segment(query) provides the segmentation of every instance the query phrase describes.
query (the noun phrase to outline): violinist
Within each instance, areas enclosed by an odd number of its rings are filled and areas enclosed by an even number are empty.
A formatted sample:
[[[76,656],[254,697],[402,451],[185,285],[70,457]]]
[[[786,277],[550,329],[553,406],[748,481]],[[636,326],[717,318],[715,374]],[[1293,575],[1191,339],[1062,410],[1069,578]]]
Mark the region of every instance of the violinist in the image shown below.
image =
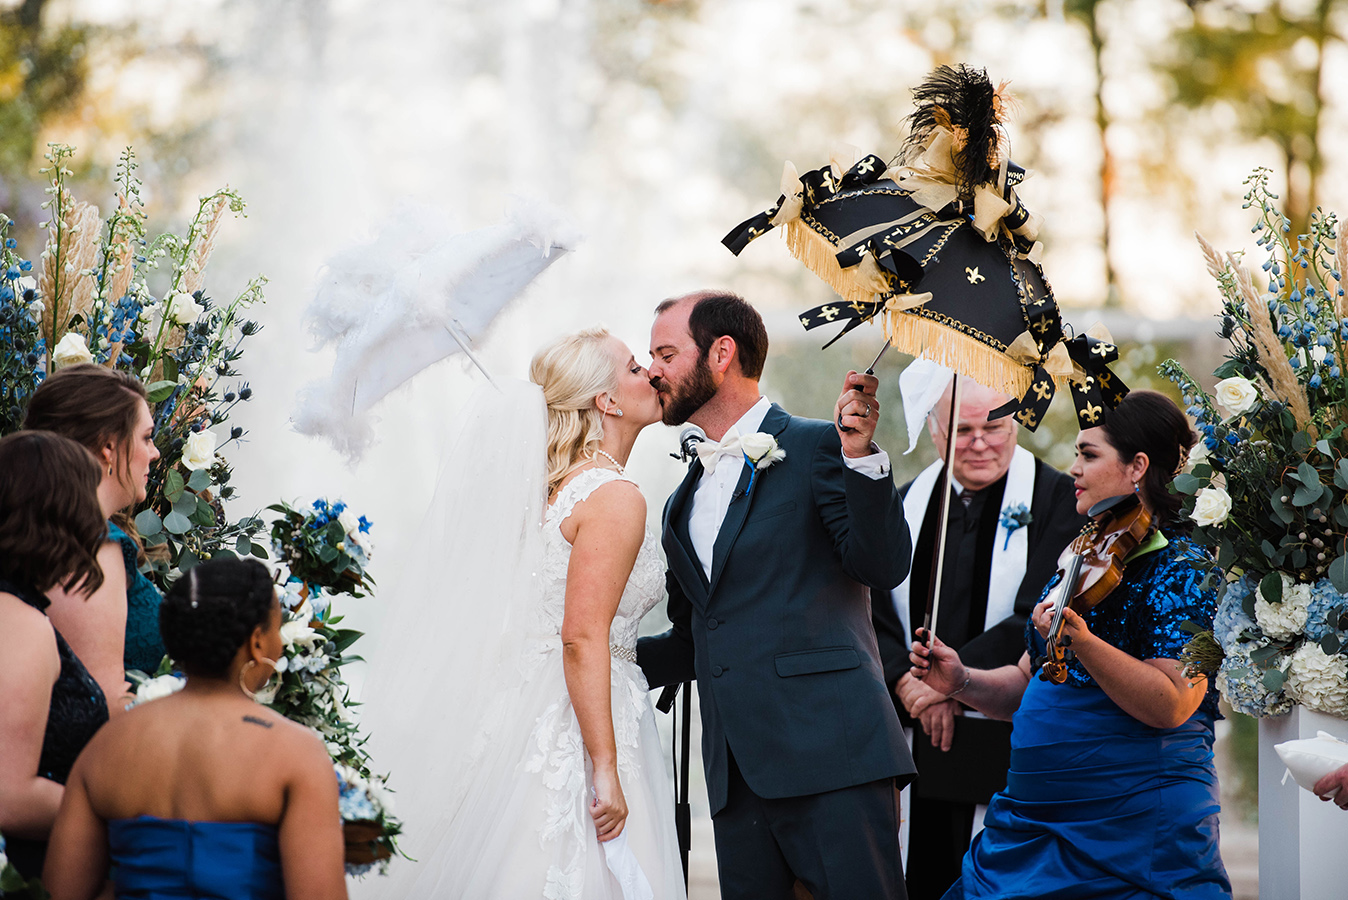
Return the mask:
[[[935,637],[930,648],[915,642],[911,656],[914,672],[929,687],[993,717],[1013,721],[1011,763],[1005,790],[995,795],[946,900],[1017,897],[1224,898],[1232,893],[1218,849],[1218,788],[1212,754],[1216,694],[1205,680],[1189,681],[1177,661],[1188,638],[1185,623],[1209,628],[1215,611],[1215,593],[1202,587],[1203,573],[1192,565],[1200,552],[1183,539],[1179,498],[1167,490],[1196,436],[1175,403],[1155,391],[1133,391],[1101,425],[1081,431],[1072,468],[1078,513],[1096,512],[1094,530],[1075,541],[1060,561],[1067,572],[1078,555],[1090,572],[1114,571],[1116,585],[1087,608],[1084,576],[1068,586],[1051,581],[1027,628],[1027,651],[1016,664],[988,670],[966,667],[957,652]],[[1039,677],[1050,636],[1062,663],[1062,684]],[[1151,522],[1123,536],[1118,519],[1137,526],[1139,516],[1113,514],[1131,505]],[[1060,591],[1071,602],[1055,620],[1055,603]],[[1138,503],[1115,500],[1131,494]]]

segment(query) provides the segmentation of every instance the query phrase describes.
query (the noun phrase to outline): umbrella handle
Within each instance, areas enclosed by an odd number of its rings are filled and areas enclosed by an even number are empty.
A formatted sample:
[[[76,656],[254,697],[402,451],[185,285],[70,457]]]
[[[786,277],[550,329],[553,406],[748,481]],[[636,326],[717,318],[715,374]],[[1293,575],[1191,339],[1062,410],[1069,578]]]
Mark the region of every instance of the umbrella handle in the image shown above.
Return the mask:
[[[868,368],[866,369],[864,374],[873,376],[875,367],[892,344],[887,340],[879,353]],[[845,433],[850,433],[856,430],[852,427],[846,426],[841,422],[841,412],[839,412],[836,419],[836,424],[839,430]]]

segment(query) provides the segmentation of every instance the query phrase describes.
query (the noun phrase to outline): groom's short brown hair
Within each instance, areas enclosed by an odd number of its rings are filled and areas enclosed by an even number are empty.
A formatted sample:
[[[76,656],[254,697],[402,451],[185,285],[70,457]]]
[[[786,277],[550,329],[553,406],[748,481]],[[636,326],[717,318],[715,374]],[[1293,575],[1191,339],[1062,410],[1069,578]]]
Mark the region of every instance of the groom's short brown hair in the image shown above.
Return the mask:
[[[690,295],[694,303],[689,315],[689,331],[704,358],[714,341],[723,336],[729,336],[735,341],[740,368],[745,377],[756,380],[761,376],[769,345],[766,329],[761,315],[743,298],[729,291],[711,290]],[[686,296],[663,301],[656,309],[657,316],[690,297]]]

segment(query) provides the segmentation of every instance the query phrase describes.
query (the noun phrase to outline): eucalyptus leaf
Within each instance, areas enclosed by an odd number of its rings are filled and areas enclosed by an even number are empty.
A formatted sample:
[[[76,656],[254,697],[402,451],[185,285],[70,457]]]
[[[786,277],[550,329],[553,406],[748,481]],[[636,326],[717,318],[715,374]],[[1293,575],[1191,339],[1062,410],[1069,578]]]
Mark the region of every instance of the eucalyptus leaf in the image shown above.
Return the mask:
[[[1295,507],[1305,507],[1313,505],[1319,501],[1325,489],[1321,483],[1315,482],[1304,483],[1296,489],[1291,500]]]
[[[1262,679],[1262,683],[1267,690],[1275,693],[1281,691],[1285,681],[1286,677],[1283,672],[1276,668],[1270,668],[1265,673]]]
[[[1317,441],[1315,445],[1316,449],[1325,456],[1332,456],[1332,450],[1331,446],[1327,440],[1323,439]]]
[[[1266,557],[1271,558],[1276,555],[1277,549],[1273,546],[1271,542],[1266,539],[1261,542],[1261,549]]]
[[[1339,460],[1336,466],[1334,477],[1335,484],[1341,489],[1348,490],[1348,457]]]
[[[172,468],[166,473],[164,481],[164,496],[171,502],[176,503],[183,492],[185,488],[185,482],[182,476],[176,468]]]
[[[1293,568],[1300,570],[1306,567],[1309,561],[1308,552],[1303,548],[1298,548],[1293,550],[1291,555]]]
[[[1305,454],[1312,448],[1313,443],[1309,435],[1301,431],[1296,431],[1292,437],[1292,443],[1294,451],[1299,454]]]
[[[1196,494],[1198,490],[1204,486],[1203,482],[1193,474],[1185,472],[1178,475],[1173,479],[1173,484],[1176,490],[1182,493],[1190,495]]]
[[[1272,646],[1262,646],[1251,652],[1250,657],[1252,662],[1262,668],[1267,667],[1272,660],[1279,654],[1279,648]]]
[[[1320,484],[1320,479],[1318,470],[1313,466],[1307,462],[1303,461],[1297,466],[1297,474],[1303,485],[1316,485]]]
[[[262,544],[253,543],[251,547],[251,555],[260,559],[268,559],[269,555],[266,548]]]
[[[165,400],[172,394],[177,385],[175,381],[157,381],[146,386],[146,391],[149,402],[156,404]]]
[[[319,548],[318,555],[321,561],[325,563],[331,563],[339,554],[335,547],[329,545],[325,545]]]
[[[238,554],[242,556],[248,555],[251,550],[251,539],[246,535],[240,535],[236,540],[235,545],[235,549]]]
[[[200,564],[200,559],[190,550],[184,548],[179,557],[177,563],[179,570],[184,573]]]
[[[1348,527],[1348,505],[1340,504],[1334,508],[1332,515],[1334,522],[1341,527]]]
[[[1342,594],[1348,592],[1348,554],[1341,554],[1331,563],[1328,569],[1328,575],[1335,590]]]
[[[1287,487],[1281,485],[1274,488],[1269,498],[1270,505],[1275,516],[1285,524],[1291,524],[1295,518],[1295,513],[1290,505],[1282,499],[1285,495],[1290,499],[1291,493]]]
[[[202,527],[212,527],[217,524],[216,513],[209,503],[197,497],[197,504],[195,510],[190,516],[193,522]]]
[[[134,519],[134,525],[143,539],[157,534],[162,530],[162,520],[152,509],[146,509],[137,514]]]
[[[237,555],[234,551],[226,547],[219,547],[212,552],[211,557],[213,559],[221,558],[232,559],[236,559]]]
[[[184,489],[173,503],[173,511],[189,517],[195,513],[198,503],[198,496]]]
[[[168,514],[163,520],[164,528],[172,534],[180,535],[186,533],[192,529],[192,522],[186,515],[173,511]]]
[[[1280,603],[1282,599],[1282,593],[1283,587],[1281,573],[1274,571],[1265,575],[1259,584],[1259,591],[1266,602],[1273,603]]]
[[[211,485],[212,481],[209,471],[205,468],[193,470],[186,483],[188,488],[195,492],[199,492],[206,489]]]
[[[1322,651],[1328,655],[1332,655],[1337,654],[1341,646],[1341,643],[1336,635],[1329,633],[1321,639],[1320,644]]]

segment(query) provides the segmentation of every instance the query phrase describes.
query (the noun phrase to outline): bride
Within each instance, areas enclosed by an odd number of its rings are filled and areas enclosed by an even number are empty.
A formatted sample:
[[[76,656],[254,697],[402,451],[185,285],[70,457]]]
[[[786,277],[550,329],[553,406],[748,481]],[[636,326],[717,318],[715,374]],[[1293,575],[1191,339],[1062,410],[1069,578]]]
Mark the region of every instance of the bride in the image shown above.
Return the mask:
[[[484,386],[464,416],[463,433],[447,459],[412,561],[403,569],[389,628],[372,665],[363,707],[375,758],[390,769],[405,854],[373,887],[386,897],[629,900],[685,896],[675,832],[673,800],[645,680],[634,660],[639,619],[663,597],[664,566],[646,522],[646,501],[623,469],[638,433],[661,417],[657,394],[626,345],[598,327],[559,339],[534,356],[529,383]]]

